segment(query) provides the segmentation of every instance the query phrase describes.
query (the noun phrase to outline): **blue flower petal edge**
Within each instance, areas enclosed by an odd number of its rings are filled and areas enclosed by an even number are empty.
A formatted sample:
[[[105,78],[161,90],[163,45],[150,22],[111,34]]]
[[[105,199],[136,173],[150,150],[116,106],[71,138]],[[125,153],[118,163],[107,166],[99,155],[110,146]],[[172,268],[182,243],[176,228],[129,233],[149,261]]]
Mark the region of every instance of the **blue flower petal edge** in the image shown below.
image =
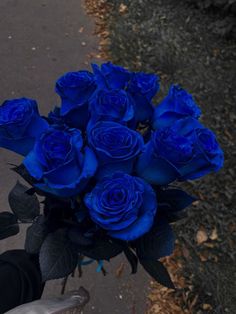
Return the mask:
[[[165,127],[171,126],[174,122],[180,119],[190,117],[197,119],[200,117],[201,113],[200,109],[195,102],[192,96],[188,93],[181,87],[178,85],[171,85],[168,95],[162,100],[162,102],[155,107],[154,115],[152,119],[152,124],[154,129],[159,129]]]

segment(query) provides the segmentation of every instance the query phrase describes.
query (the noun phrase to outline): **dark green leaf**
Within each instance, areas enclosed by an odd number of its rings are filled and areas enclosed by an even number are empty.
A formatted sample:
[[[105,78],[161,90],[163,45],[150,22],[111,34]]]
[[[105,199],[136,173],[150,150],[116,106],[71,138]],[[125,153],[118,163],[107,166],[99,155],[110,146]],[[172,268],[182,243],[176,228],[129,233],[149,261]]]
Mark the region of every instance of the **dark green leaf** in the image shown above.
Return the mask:
[[[159,203],[161,203],[165,204],[169,206],[169,210],[174,211],[178,211],[182,210],[193,203],[196,199],[196,198],[189,195],[184,191],[179,189],[159,189],[157,192],[157,198]]]
[[[132,275],[133,274],[137,273],[138,262],[138,258],[137,257],[131,249],[127,247],[127,248],[124,249],[124,253],[131,266],[132,271]]]
[[[29,195],[32,195],[36,193],[36,189],[33,187],[31,188],[30,188],[25,192]]]
[[[4,239],[11,236],[16,235],[18,232],[19,234],[19,226],[17,222],[17,217],[13,214],[9,212],[1,212],[0,215],[0,240]]]
[[[72,228],[69,229],[68,236],[73,243],[78,246],[90,246],[94,243],[93,242],[91,237],[87,237],[77,228],[72,227]]]
[[[14,167],[10,169],[12,170],[19,174],[23,179],[31,185],[33,185],[36,181],[28,172],[25,166],[23,165],[25,164],[22,164],[18,166],[14,166]]]
[[[60,199],[52,195],[46,197],[44,201],[43,200],[44,207],[43,211],[45,216],[46,216],[52,232],[58,229],[64,228],[71,224],[71,225],[75,223],[71,219],[74,215],[74,210],[72,207],[71,200],[62,198]]]
[[[159,283],[168,288],[175,289],[174,285],[172,281],[168,272],[164,266],[160,261],[148,260],[149,259],[143,260],[141,258],[140,262],[144,268],[149,274],[151,276]]]
[[[28,228],[26,233],[25,248],[26,252],[30,254],[38,254],[42,245],[42,244],[46,237],[49,232],[49,227],[47,223],[46,218],[41,215],[37,217],[36,218],[32,225]]]
[[[79,253],[80,253],[88,257],[92,258],[96,260],[109,260],[114,257],[121,253],[123,250],[123,246],[115,242],[110,238],[106,237],[102,238],[97,237],[99,238],[94,239],[93,244],[93,245],[88,247],[79,245],[77,246]]]
[[[17,216],[20,221],[25,222],[29,222],[33,221],[34,218],[39,215],[40,211],[40,204],[36,196],[37,195],[33,195],[26,193],[29,189],[28,187],[24,185],[17,181],[16,185],[14,187],[9,194],[8,198],[11,209],[16,216]]]
[[[166,214],[166,218],[167,218],[169,223],[173,223],[183,219],[187,217],[187,215],[188,217],[187,212],[181,211],[179,212],[170,212]]]
[[[74,247],[67,236],[67,231],[64,229],[58,229],[57,231],[48,235],[42,245],[40,251],[39,257],[40,267],[42,275],[43,281],[45,281],[53,279],[57,279],[65,277],[72,273],[77,265],[78,261],[78,255]]]
[[[156,216],[155,221],[157,221],[162,218],[167,219],[168,222],[171,223],[178,221],[187,217],[187,212],[186,210],[176,211],[172,209],[170,205],[163,203],[158,203],[158,213]]]
[[[174,235],[171,226],[164,220],[160,220],[156,225],[154,229],[147,233],[136,241],[135,243],[138,257],[142,259],[150,259],[155,260],[172,254],[174,249]]]

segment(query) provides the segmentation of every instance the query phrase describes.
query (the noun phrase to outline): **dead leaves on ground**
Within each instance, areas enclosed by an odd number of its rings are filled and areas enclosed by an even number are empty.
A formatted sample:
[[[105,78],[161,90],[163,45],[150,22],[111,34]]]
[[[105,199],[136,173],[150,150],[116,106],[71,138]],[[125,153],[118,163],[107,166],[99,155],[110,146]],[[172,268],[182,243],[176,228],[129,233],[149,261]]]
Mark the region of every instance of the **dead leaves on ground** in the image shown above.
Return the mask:
[[[109,33],[107,25],[107,21],[109,16],[110,16],[110,12],[112,8],[112,5],[107,2],[109,1],[103,0],[85,0],[85,9],[87,13],[87,14],[91,15],[96,18],[95,19],[95,34],[100,38],[99,43],[99,48],[98,46],[99,53],[92,56],[97,58],[98,59],[110,59],[109,54],[109,45],[110,47]],[[123,3],[121,3],[119,7],[118,11],[120,15],[124,15],[128,13],[128,6]]]
[[[127,5],[126,5],[122,3],[121,2],[119,9],[119,13],[122,14],[122,15],[127,13],[128,12],[128,8]]]
[[[197,232],[196,234],[196,238],[195,238],[197,245],[202,249],[198,249],[197,254],[201,262],[205,262],[210,261],[217,263],[218,261],[218,256],[214,254],[213,249],[217,247],[218,243],[217,244],[218,236],[218,232],[216,227],[213,228],[210,232],[206,230],[202,225]]]
[[[95,34],[100,38],[99,43],[99,53],[92,56],[92,57],[96,57],[98,59],[109,59],[109,54],[108,49],[110,41],[109,40],[109,34],[107,26],[107,21],[111,8],[111,4],[110,4],[105,0],[85,0],[85,9],[87,13],[87,14],[91,15],[96,18],[95,19]],[[124,8],[126,7],[122,7],[120,8],[124,15],[126,9]]]
[[[200,245],[208,240],[208,236],[206,231],[203,227],[201,228],[197,231],[196,237],[196,241],[198,245]]]
[[[210,233],[202,226],[203,227],[200,227],[196,234],[196,239],[197,245],[200,245],[204,243],[204,245],[209,246],[207,247],[211,247],[214,245],[211,243],[207,243],[211,245],[208,245],[204,242],[210,241],[208,240],[214,241],[218,240],[218,234],[217,229],[215,226],[213,229]]]
[[[172,280],[176,287],[176,291],[163,287],[155,282],[151,282],[151,292],[148,297],[149,301],[149,309],[146,314],[189,314],[196,313],[196,310],[202,309],[204,313],[211,312],[213,307],[208,303],[199,303],[201,302],[195,288],[192,283],[193,281],[191,276],[188,278],[184,270],[184,263],[191,260],[192,258],[190,251],[182,242],[177,241],[176,248],[173,255],[167,258],[163,259],[163,261],[169,272]],[[217,263],[218,257],[211,252],[211,248],[214,248],[215,243],[218,238],[218,233],[216,228],[214,228],[208,233],[202,226],[200,229],[204,234],[201,235],[201,241],[204,240],[201,244],[202,248],[196,251],[201,263],[210,260]]]
[[[182,313],[190,314],[197,301],[198,296],[193,296],[191,290],[191,282],[183,276],[183,264],[180,258],[183,254],[182,248],[179,246],[177,246],[173,255],[162,260],[170,273],[172,281],[173,281],[176,287],[176,291],[167,288],[162,286],[155,282],[151,282],[151,286],[152,290],[148,297],[150,303],[150,307],[147,314],[184,314]],[[188,251],[185,247],[184,253],[186,256],[190,256]]]

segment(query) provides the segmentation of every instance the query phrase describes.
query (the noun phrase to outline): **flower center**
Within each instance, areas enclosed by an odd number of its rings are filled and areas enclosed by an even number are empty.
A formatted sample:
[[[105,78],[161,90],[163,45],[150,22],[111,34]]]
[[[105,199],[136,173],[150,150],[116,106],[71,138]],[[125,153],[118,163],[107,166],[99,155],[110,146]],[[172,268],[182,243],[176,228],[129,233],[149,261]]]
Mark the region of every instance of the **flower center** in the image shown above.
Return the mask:
[[[9,104],[0,108],[0,121],[3,122],[13,122],[22,121],[26,115],[28,111],[28,108],[25,106],[19,104],[15,105],[11,105],[9,102]]]
[[[109,92],[102,95],[101,100],[101,105],[103,109],[103,112],[105,109],[105,111],[109,109],[109,113],[112,114],[117,115],[117,113],[120,115],[124,114],[126,109],[126,96],[118,92]]]
[[[71,149],[70,139],[69,135],[63,132],[59,131],[55,131],[46,135],[43,142],[43,148],[44,154],[49,164],[50,165],[54,168],[62,163],[66,158]]]

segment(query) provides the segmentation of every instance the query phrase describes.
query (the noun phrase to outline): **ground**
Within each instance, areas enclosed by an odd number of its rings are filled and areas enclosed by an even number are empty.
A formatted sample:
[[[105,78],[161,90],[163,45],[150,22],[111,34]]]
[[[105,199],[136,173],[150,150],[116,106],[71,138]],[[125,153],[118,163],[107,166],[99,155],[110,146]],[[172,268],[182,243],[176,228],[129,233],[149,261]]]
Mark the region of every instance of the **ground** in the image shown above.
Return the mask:
[[[182,84],[184,88],[191,92],[202,109],[202,120],[206,126],[214,130],[225,153],[225,164],[223,170],[199,180],[185,184],[185,188],[200,199],[188,210],[188,218],[175,226],[179,247],[182,253],[177,252],[171,264],[171,269],[183,267],[181,271],[184,279],[189,283],[184,286],[185,299],[182,303],[182,310],[188,309],[190,313],[236,313],[235,293],[236,289],[235,237],[236,233],[235,214],[235,158],[236,154],[235,135],[236,109],[235,111],[236,93],[236,43],[233,36],[222,37],[216,34],[213,24],[221,18],[221,13],[217,11],[200,11],[186,1],[164,0],[103,0],[99,1],[87,0],[88,11],[98,18],[97,31],[101,35],[100,48],[100,55],[130,69],[157,73],[161,76],[162,84],[157,103],[165,94],[171,82]],[[152,293],[152,305],[156,306],[156,313],[163,313],[163,309],[158,309],[159,297],[154,298]],[[157,295],[158,289],[154,287]]]

